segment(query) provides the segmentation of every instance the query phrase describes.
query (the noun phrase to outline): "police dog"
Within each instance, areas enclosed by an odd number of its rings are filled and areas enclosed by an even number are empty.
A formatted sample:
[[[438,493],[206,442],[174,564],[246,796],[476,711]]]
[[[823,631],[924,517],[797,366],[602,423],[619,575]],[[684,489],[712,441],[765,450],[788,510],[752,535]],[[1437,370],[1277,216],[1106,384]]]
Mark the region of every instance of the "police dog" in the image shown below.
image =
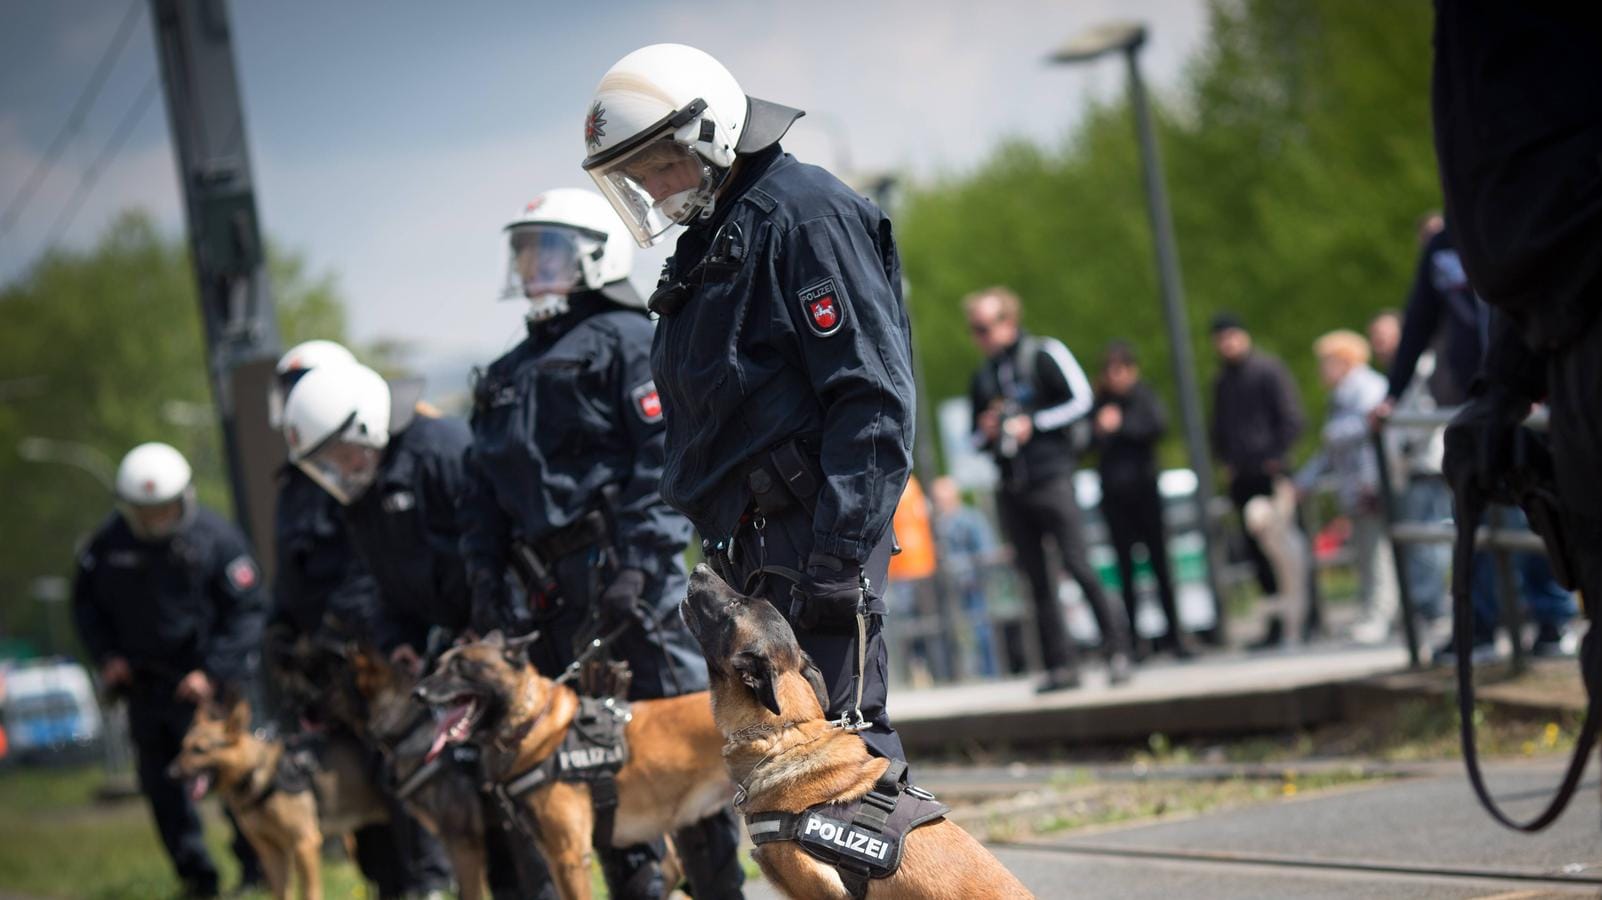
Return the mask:
[[[377,651],[353,645],[347,652],[354,674],[355,689],[365,707],[365,714],[349,724],[382,750],[390,763],[397,788],[412,789],[401,801],[405,809],[441,841],[450,860],[461,900],[479,900],[483,897],[487,865],[481,797],[472,774],[447,760],[434,760],[430,752],[436,727],[428,709],[414,697],[415,679],[390,665]]]
[[[494,783],[506,783],[546,759],[561,746],[580,706],[576,691],[546,678],[527,662],[524,637],[508,641],[497,631],[478,641],[454,647],[441,657],[433,674],[421,680],[417,693],[440,715],[435,748],[470,740],[482,748],[485,777]],[[728,805],[734,792],[717,752],[723,741],[713,722],[706,691],[671,698],[635,701],[624,733],[630,756],[616,775],[618,799],[613,830],[615,847],[648,842],[708,817]],[[587,784],[554,779],[519,798],[537,824],[535,840],[548,865],[559,895],[566,900],[589,897],[594,814]],[[662,869],[669,885],[677,881],[674,861],[665,858]]]
[[[862,739],[824,720],[826,688],[819,670],[801,649],[788,622],[769,602],[739,595],[704,564],[696,567],[680,613],[700,644],[710,667],[713,717],[726,740],[722,752],[732,778],[743,788],[742,813],[800,812],[821,804],[851,801],[865,796],[890,764],[869,754]],[[908,832],[900,865],[891,877],[871,881],[867,895],[878,900],[909,898],[1029,898],[1030,892],[987,850],[959,826],[943,818]],[[790,898],[850,898],[835,868],[815,858],[792,840],[759,846],[754,855],[765,876]]]
[[[211,703],[199,706],[168,775],[187,781],[191,798],[197,802],[211,790],[218,792],[238,823],[239,829],[258,854],[263,872],[274,898],[287,898],[291,869],[299,880],[299,897],[314,900],[322,898],[320,855],[324,834],[348,834],[361,827],[386,821],[388,812],[364,767],[363,753],[352,743],[330,742],[319,756],[319,766],[308,784],[298,784],[291,789],[281,784],[280,765],[286,749],[281,741],[265,739],[252,732],[250,705],[241,698],[225,711]]]

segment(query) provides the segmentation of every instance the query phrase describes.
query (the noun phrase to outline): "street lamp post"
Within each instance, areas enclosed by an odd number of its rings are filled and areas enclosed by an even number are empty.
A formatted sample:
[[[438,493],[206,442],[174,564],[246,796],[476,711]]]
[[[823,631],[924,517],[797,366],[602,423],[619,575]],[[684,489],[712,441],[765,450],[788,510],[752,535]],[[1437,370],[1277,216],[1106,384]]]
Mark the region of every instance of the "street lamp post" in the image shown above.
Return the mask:
[[[1207,580],[1213,597],[1216,619],[1216,642],[1223,643],[1226,631],[1226,610],[1218,576],[1218,564],[1222,558],[1211,511],[1214,489],[1211,459],[1202,418],[1202,406],[1192,350],[1175,237],[1149,103],[1138,61],[1138,53],[1148,38],[1147,28],[1141,23],[1117,22],[1101,25],[1075,37],[1048,58],[1053,64],[1072,64],[1095,60],[1111,53],[1122,53],[1126,63],[1129,98],[1139,143],[1148,214],[1152,230],[1165,323],[1170,345],[1171,365],[1176,378],[1190,466],[1198,479],[1195,496],[1198,519],[1205,547]]]

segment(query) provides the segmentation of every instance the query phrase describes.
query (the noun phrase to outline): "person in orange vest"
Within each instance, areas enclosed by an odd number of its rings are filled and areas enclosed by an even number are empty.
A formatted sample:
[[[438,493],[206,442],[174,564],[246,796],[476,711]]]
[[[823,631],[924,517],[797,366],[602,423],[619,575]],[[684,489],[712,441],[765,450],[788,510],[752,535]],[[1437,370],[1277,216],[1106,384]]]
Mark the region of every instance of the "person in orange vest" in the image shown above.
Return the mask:
[[[936,573],[937,559],[929,502],[916,476],[910,476],[893,516],[892,527],[900,549],[890,560],[888,573],[892,611],[902,616],[912,617],[928,611],[920,601],[920,588]],[[934,637],[916,636],[907,644],[908,665],[915,681],[944,680],[951,678],[949,635],[939,634]]]

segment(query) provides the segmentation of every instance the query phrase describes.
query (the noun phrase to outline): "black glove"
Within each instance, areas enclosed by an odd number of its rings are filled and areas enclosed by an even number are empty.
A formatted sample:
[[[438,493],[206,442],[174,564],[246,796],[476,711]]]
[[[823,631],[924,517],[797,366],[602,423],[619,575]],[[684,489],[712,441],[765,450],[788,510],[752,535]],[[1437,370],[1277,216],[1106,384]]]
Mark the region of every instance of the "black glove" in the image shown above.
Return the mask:
[[[801,582],[792,589],[791,622],[798,630],[812,632],[850,632],[856,629],[856,617],[865,606],[861,564],[815,551],[809,557]]]
[[[533,630],[534,621],[520,592],[512,591],[504,578],[488,572],[479,574],[471,586],[471,604],[469,612],[469,628],[480,637],[498,629],[507,635],[521,635]]]
[[[630,620],[641,621],[643,600],[646,584],[646,577],[643,571],[631,568],[621,570],[603,592],[599,599],[598,609],[602,631],[607,633]]]
[[[1514,503],[1518,498],[1511,495],[1509,482],[1519,463],[1516,451],[1519,426],[1531,409],[1532,400],[1500,384],[1480,384],[1469,402],[1454,416],[1445,433],[1442,469],[1448,483],[1458,498],[1476,497],[1482,501]]]

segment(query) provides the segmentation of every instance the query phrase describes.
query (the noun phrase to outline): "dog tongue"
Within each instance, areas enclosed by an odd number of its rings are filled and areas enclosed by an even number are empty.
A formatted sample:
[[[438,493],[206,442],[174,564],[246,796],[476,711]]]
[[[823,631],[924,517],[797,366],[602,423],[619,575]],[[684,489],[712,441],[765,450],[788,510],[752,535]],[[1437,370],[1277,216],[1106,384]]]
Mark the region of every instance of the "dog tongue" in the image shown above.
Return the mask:
[[[472,703],[461,703],[451,706],[436,722],[436,729],[432,743],[425,757],[425,763],[433,762],[448,744],[452,742],[451,730],[468,716],[472,708]]]
[[[203,773],[194,778],[190,784],[190,793],[192,801],[198,802],[204,798],[208,792],[211,781],[209,774]]]

